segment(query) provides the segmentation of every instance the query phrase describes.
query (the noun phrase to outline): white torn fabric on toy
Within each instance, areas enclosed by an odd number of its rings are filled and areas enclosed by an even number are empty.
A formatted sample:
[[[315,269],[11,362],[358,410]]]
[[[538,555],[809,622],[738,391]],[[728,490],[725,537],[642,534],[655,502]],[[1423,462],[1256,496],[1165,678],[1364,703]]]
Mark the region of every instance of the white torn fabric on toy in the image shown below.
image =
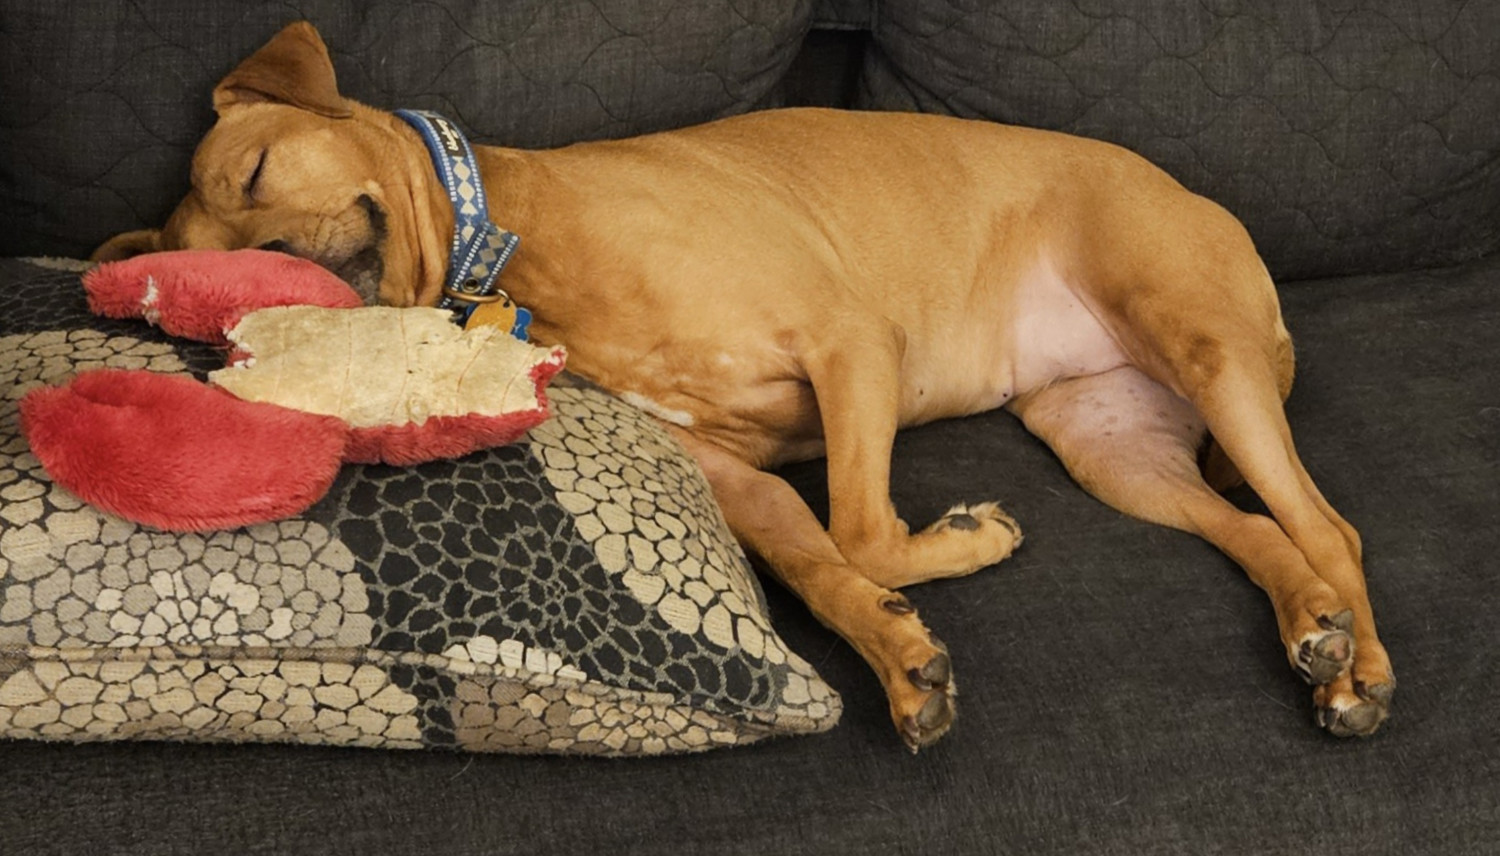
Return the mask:
[[[338,417],[354,428],[423,423],[433,417],[478,415],[491,417],[538,407],[537,366],[558,359],[555,351],[527,344],[494,327],[458,328],[445,310],[379,307],[348,309],[292,306],[266,309],[247,314],[227,335],[241,357],[235,364],[210,374],[209,381],[242,399],[272,403],[299,410]]]

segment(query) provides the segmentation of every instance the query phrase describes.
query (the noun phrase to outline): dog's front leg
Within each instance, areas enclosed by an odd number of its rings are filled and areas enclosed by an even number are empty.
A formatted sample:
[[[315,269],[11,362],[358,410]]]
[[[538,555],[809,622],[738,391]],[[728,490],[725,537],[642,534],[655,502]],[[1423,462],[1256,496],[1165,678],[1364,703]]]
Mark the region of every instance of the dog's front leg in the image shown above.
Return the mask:
[[[949,658],[942,644],[931,636],[907,598],[878,585],[852,567],[799,495],[785,481],[756,469],[717,446],[678,429],[672,431],[701,464],[732,532],[747,549],[761,556],[778,579],[802,599],[817,618],[849,642],[875,670],[887,693],[891,716],[904,742],[914,751],[939,739],[953,722],[955,689]]]
[[[830,534],[840,551],[859,572],[882,587],[897,588],[933,579],[965,575],[1008,557],[1021,540],[1019,526],[993,503],[956,507],[926,529],[914,535],[897,515],[889,496],[890,460],[901,404],[901,370],[907,339],[901,327],[880,318],[834,324],[799,349],[801,360],[816,395],[825,435],[830,496]]]

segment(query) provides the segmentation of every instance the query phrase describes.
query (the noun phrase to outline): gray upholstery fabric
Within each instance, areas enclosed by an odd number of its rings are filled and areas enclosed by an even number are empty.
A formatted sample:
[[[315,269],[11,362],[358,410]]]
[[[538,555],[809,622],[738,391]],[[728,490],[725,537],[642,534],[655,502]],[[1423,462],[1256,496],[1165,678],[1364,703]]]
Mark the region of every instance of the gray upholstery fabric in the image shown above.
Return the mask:
[[[1223,203],[1246,222],[1278,279],[1428,267],[1478,258],[1500,243],[1500,4],[1451,0],[1286,0],[1270,5],[1188,0],[965,3],[947,0],[647,3],[440,0],[416,5],[393,0],[248,0],[235,6],[181,2],[126,4],[9,0],[0,13],[0,255],[41,252],[80,255],[118,231],[160,224],[186,188],[186,160],[212,118],[207,93],[222,74],[290,19],[309,17],[323,30],[347,93],[379,105],[435,108],[453,115],[481,142],[534,147],[676,127],[789,100],[947,113],[1064,130],[1121,143],[1151,158],[1193,189]],[[782,80],[812,26],[873,32],[856,98],[834,69],[821,87]],[[849,41],[825,42],[821,57],[847,62]]]
[[[874,675],[781,589],[768,589],[777,629],[845,696],[845,719],[830,733],[689,758],[620,762],[295,748],[164,745],[64,746],[0,742],[0,843],[17,854],[591,853],[823,856],[835,853],[1242,856],[1323,854],[1489,856],[1500,839],[1500,738],[1491,715],[1500,703],[1495,555],[1500,554],[1500,404],[1494,379],[1500,375],[1500,261],[1460,269],[1321,282],[1286,290],[1284,300],[1303,366],[1289,412],[1303,457],[1329,497],[1364,533],[1372,598],[1401,683],[1392,719],[1369,741],[1339,741],[1313,726],[1310,692],[1286,666],[1266,599],[1229,561],[1195,538],[1123,518],[1080,492],[1046,450],[1003,412],[929,426],[900,435],[895,456],[895,502],[912,521],[928,521],[957,500],[999,498],[1028,530],[1026,545],[998,569],[909,591],[925,618],[952,648],[961,690],[960,720],[944,742],[914,758],[899,747]],[[816,506],[827,500],[819,464],[786,473]]]
[[[85,255],[111,234],[160,224],[187,189],[188,160],[212,120],[209,92],[220,78],[285,24],[302,17],[314,21],[328,43],[344,94],[376,105],[439,110],[458,121],[476,141],[525,147],[555,146],[584,139],[627,136],[705,121],[775,101],[777,86],[810,23],[810,3],[763,0],[616,3],[540,0],[501,3],[453,0],[412,4],[401,0],[251,0],[239,3],[59,3],[48,0],[6,0],[0,12],[0,254]]]
[[[1500,247],[1500,11],[1498,3],[1457,0],[1279,0],[1269,3],[1186,0],[1089,0],[977,3],[954,0],[886,0],[880,3],[859,106],[883,109],[917,109],[1055,129],[1118,142],[1150,158],[1192,189],[1222,203],[1245,222],[1277,279],[1414,268],[1468,261]]]
[[[409,853],[997,854],[1491,856],[1500,837],[1500,753],[1496,558],[1500,553],[1500,257],[1460,267],[1302,283],[1282,289],[1301,369],[1289,409],[1303,458],[1330,499],[1364,533],[1372,598],[1401,683],[1392,719],[1371,741],[1336,741],[1314,728],[1309,690],[1288,670],[1266,598],[1226,559],[1195,538],[1125,519],[1082,494],[1047,451],[1004,413],[938,424],[901,434],[894,454],[895,500],[907,519],[924,524],[956,501],[998,499],[1027,527],[1027,544],[1001,567],[909,593],[953,651],[962,696],[956,731],[915,759],[899,749],[874,675],[782,590],[767,591],[779,631],[846,699],[842,725],[827,734],[699,757],[626,763],[292,748],[0,743],[0,849],[8,854]],[[532,143],[643,130],[776,101],[773,69],[793,52],[808,14],[824,26],[873,27],[858,100],[870,106],[942,110],[1096,134],[1135,147],[1243,216],[1282,278],[1464,261],[1497,249],[1500,215],[1499,3],[1443,0],[948,2],[825,0],[793,8],[735,0],[717,21],[745,20],[737,39],[694,41],[698,5],[653,4],[661,29],[602,41],[593,26],[621,20],[614,4],[471,4],[523,22],[500,39],[535,35],[522,66],[500,51],[500,115],[463,114],[500,142]],[[397,69],[371,59],[384,22],[429,35],[450,27],[440,3],[63,3],[8,0],[0,9],[0,252],[74,251],[120,228],[157,223],[186,181],[181,166],[208,117],[207,87],[283,21],[310,13],[329,37],[347,86],[373,101],[449,105],[441,68],[465,52],[406,48]],[[697,58],[721,56],[722,84],[656,60],[697,44]],[[798,86],[810,98],[849,91],[826,51],[798,70],[840,76]],[[816,506],[826,506],[826,484],[816,462],[785,473]],[[824,41],[845,58],[860,55],[862,40]],[[579,63],[607,41],[618,64]],[[552,55],[575,58],[572,75],[548,64]]]

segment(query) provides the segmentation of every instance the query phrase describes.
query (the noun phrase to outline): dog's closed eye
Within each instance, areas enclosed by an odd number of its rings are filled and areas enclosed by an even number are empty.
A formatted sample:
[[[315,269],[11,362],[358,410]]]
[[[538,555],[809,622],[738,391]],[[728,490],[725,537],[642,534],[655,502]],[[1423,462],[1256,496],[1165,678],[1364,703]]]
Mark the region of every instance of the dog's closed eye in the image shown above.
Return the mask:
[[[267,158],[268,149],[262,149],[261,153],[253,170],[243,186],[243,193],[247,200],[253,201],[255,197],[255,191],[263,172]]]

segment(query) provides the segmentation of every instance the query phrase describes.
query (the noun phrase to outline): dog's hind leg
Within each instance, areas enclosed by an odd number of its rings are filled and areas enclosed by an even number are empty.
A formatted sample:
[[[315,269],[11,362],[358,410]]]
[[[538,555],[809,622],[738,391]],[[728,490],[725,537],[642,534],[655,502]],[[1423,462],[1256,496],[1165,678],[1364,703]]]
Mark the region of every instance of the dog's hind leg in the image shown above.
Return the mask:
[[[1315,486],[1295,451],[1272,370],[1254,351],[1238,352],[1225,343],[1217,356],[1218,369],[1205,377],[1189,371],[1180,381],[1223,450],[1266,505],[1291,542],[1296,545],[1318,576],[1339,594],[1351,611],[1349,625],[1356,646],[1350,669],[1314,690],[1320,723],[1339,736],[1371,734],[1387,714],[1396,683],[1388,654],[1378,638],[1363,572],[1361,543],[1355,530],[1334,511]]]
[[[1207,485],[1199,469],[1197,454],[1205,438],[1205,422],[1192,404],[1137,369],[1127,366],[1097,375],[1072,379],[1024,396],[1009,405],[1030,430],[1049,444],[1077,481],[1099,499],[1131,516],[1194,533],[1208,540],[1241,565],[1272,601],[1289,662],[1308,681],[1315,684],[1320,719],[1336,734],[1370,734],[1386,716],[1388,696],[1353,693],[1349,670],[1357,645],[1359,607],[1369,610],[1361,592],[1357,600],[1324,580],[1275,519],[1238,510]],[[1281,406],[1273,384],[1269,388],[1278,414]],[[1337,714],[1326,712],[1333,700]]]
[[[1359,535],[1323,498],[1299,460],[1282,405],[1291,388],[1294,362],[1290,339],[1281,320],[1276,289],[1243,226],[1218,205],[1163,182],[1145,199],[1110,198],[1095,201],[1100,217],[1081,230],[1075,282],[1082,284],[1102,319],[1145,374],[1190,402],[1226,459],[1265,503],[1276,530],[1251,546],[1247,567],[1253,577],[1265,576],[1277,592],[1314,591],[1303,567],[1337,596],[1338,609],[1318,601],[1318,615],[1300,618],[1294,627],[1283,626],[1283,638],[1300,656],[1302,640],[1311,641],[1313,653],[1339,654],[1334,634],[1347,633],[1354,643],[1348,667],[1324,682],[1321,669],[1311,669],[1320,721],[1333,734],[1371,734],[1386,715],[1395,684],[1388,655],[1379,640],[1365,584]],[[1228,528],[1206,518],[1185,522],[1245,563],[1225,538]],[[1301,555],[1301,563],[1272,561],[1288,543]],[[1297,628],[1322,618],[1324,636]],[[1136,217],[1145,205],[1158,216]]]
[[[878,318],[845,319],[804,344],[799,354],[817,398],[827,452],[830,505],[829,536],[856,570],[881,587],[898,588],[933,579],[965,575],[1008,557],[1021,540],[1020,527],[993,502],[955,508],[929,527],[913,535],[896,513],[889,494],[892,448],[897,427],[901,388],[900,369],[906,338],[900,327]]]
[[[949,657],[943,645],[931,636],[907,598],[876,584],[852,567],[799,495],[783,480],[754,468],[714,445],[675,428],[673,432],[701,464],[732,532],[740,542],[766,562],[775,576],[805,602],[814,615],[850,643],[875,670],[887,694],[891,716],[903,740],[914,751],[939,739],[953,723],[956,691]]]

